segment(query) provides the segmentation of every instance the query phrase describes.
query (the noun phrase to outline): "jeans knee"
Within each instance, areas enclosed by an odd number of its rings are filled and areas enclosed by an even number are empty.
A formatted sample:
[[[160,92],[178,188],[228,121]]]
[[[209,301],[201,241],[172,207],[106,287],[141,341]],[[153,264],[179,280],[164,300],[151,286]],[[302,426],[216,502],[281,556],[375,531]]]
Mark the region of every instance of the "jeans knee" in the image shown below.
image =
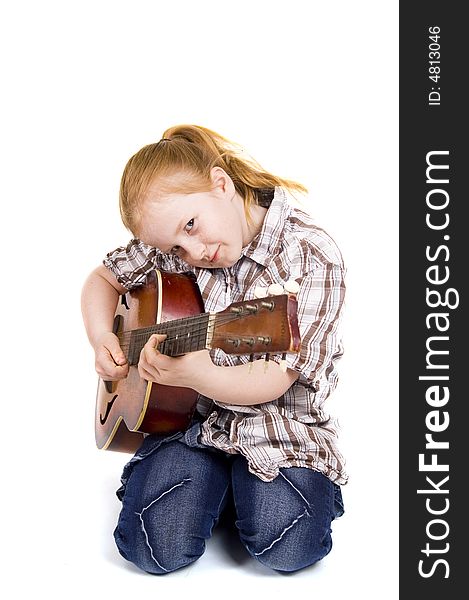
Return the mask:
[[[295,572],[310,566],[316,563],[326,556],[330,551],[333,543],[329,540],[326,544],[320,542],[318,543],[311,542],[303,545],[299,545],[294,548],[290,548],[282,545],[267,551],[251,552],[252,556],[269,569],[282,572]]]
[[[173,536],[173,543],[162,545],[157,536],[150,535],[144,529],[137,535],[132,535],[130,538],[126,536],[126,531],[117,526],[114,532],[115,541],[120,554],[127,560],[149,574],[162,575],[172,572],[189,565],[197,560],[203,553],[205,549],[204,547],[197,552],[185,545],[183,540]]]
[[[171,513],[160,509],[158,501],[164,493],[138,510],[132,498],[124,498],[124,503],[114,535],[117,546],[121,555],[141,569],[151,574],[163,574],[171,572],[186,566],[198,559],[203,553],[205,549],[205,542],[200,536],[194,535],[194,523],[193,516],[184,512],[175,518],[175,512]]]
[[[263,534],[258,536],[254,535],[248,538],[244,536],[244,543],[249,553],[257,560],[265,566],[275,571],[294,572],[311,566],[322,559],[331,551],[332,545],[331,529],[323,529],[307,525],[303,520],[301,524],[298,519],[272,540],[273,535],[265,536],[265,529]],[[305,517],[312,522],[311,517]]]

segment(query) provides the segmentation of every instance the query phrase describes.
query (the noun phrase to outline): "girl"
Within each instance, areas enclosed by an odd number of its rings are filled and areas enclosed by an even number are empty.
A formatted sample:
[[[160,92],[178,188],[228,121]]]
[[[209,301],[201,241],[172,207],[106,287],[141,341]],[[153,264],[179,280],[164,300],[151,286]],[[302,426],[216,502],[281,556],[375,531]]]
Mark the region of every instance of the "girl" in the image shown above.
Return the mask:
[[[157,351],[164,336],[152,335],[140,354],[138,372],[143,379],[168,386],[190,387],[198,392],[197,411],[188,430],[169,436],[149,435],[130,462],[125,466],[118,495],[123,505],[114,535],[121,555],[149,573],[164,574],[187,565],[202,556],[207,540],[226,505],[233,505],[238,533],[250,555],[271,569],[294,572],[321,560],[331,549],[331,521],[344,513],[340,487],[347,482],[343,458],[336,445],[336,428],[324,405],[337,383],[336,361],[343,355],[339,332],[344,298],[344,264],[339,250],[327,233],[313,224],[311,217],[287,202],[287,192],[306,192],[304,185],[270,174],[232,142],[205,127],[181,124],[165,131],[161,140],[138,151],[127,163],[120,184],[120,210],[123,221],[134,237],[129,244],[108,254],[102,264],[90,274],[83,287],[82,304],[85,327],[96,356],[96,371],[105,381],[125,378],[129,367],[111,326],[119,295],[144,283],[149,271],[194,272],[208,313],[219,311],[236,302],[286,289],[297,291],[301,352],[287,356],[287,369],[279,368],[280,357],[273,356],[266,371],[263,359],[249,363],[249,357],[226,355],[220,350],[204,350],[173,358]]]

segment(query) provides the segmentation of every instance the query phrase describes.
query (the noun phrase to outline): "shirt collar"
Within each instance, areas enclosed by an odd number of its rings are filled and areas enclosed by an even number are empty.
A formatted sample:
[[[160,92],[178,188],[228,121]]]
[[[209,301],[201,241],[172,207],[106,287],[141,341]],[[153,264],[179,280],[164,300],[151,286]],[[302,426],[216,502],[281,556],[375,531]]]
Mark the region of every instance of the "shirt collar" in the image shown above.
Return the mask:
[[[265,216],[261,230],[247,246],[243,248],[241,255],[251,259],[260,264],[267,267],[271,260],[280,253],[284,232],[285,223],[291,211],[291,208],[287,201],[285,191],[280,187],[275,187],[275,192],[270,206]]]

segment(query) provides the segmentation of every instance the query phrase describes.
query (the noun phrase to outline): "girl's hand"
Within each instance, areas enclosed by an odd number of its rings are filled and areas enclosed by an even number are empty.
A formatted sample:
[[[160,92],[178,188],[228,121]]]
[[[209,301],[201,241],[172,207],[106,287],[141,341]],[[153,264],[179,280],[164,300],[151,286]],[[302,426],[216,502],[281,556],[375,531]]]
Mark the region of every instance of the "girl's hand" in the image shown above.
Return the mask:
[[[99,376],[105,381],[114,381],[122,379],[127,376],[129,367],[124,354],[120,346],[118,337],[112,332],[107,332],[99,338],[98,343],[95,348],[95,368]]]
[[[161,354],[156,347],[166,338],[166,335],[153,334],[149,339],[141,351],[138,367],[139,374],[143,379],[160,384],[171,386],[189,387],[198,391],[198,387],[200,382],[210,376],[211,371],[216,368],[211,359],[208,350],[193,352],[177,357],[171,357]]]

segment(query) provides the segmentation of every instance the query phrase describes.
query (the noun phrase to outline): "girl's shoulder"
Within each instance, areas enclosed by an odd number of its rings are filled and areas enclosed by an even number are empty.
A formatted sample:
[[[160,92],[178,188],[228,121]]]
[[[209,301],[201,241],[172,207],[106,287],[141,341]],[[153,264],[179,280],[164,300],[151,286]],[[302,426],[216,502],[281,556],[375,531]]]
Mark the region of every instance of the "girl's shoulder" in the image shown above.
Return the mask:
[[[144,283],[149,272],[155,269],[177,273],[183,273],[193,270],[189,265],[174,255],[165,254],[158,249],[154,247],[147,245],[137,238],[133,238],[126,246],[121,246],[108,253],[102,262],[116,277],[119,282],[128,289],[136,288]]]
[[[302,254],[306,263],[310,259],[314,259],[315,262],[319,261],[323,264],[330,264],[344,267],[344,262],[341,250],[332,236],[316,222],[312,215],[299,208],[292,206],[287,220],[285,224],[284,237],[284,245],[291,252]]]

